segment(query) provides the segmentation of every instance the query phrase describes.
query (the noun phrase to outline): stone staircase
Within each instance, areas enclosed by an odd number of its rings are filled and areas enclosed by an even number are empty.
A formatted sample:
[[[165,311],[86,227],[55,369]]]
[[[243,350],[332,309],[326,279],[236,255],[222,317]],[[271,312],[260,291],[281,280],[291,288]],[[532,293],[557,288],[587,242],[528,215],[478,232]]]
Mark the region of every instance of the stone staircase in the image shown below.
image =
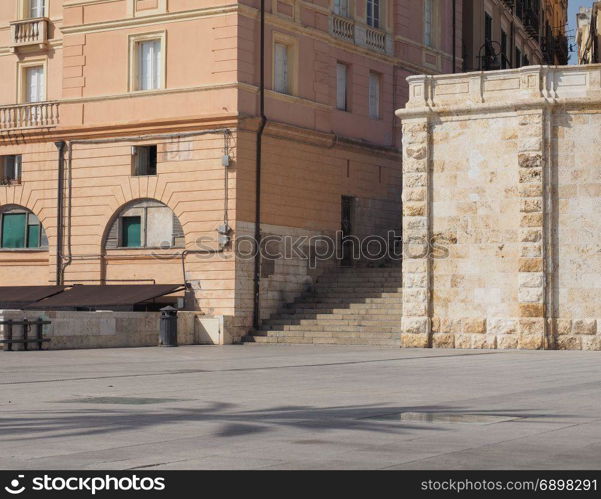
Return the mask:
[[[401,265],[375,268],[340,268],[319,278],[312,290],[307,292],[291,303],[285,305],[268,320],[264,322],[261,328],[245,338],[245,342],[264,343],[373,345],[401,347],[400,334],[402,298],[401,285]]]

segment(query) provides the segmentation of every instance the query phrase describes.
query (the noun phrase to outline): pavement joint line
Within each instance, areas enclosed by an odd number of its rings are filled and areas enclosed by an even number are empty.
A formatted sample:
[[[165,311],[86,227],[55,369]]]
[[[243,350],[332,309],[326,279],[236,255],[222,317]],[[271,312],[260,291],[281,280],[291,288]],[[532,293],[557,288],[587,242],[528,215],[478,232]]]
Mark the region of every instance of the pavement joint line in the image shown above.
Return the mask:
[[[0,382],[0,386],[5,385],[35,384],[44,383],[76,381],[86,381],[106,379],[131,378],[138,377],[173,375],[181,375],[198,373],[207,374],[230,372],[241,372],[284,369],[292,369],[312,367],[330,367],[374,363],[385,362],[404,361],[447,358],[458,358],[467,356],[472,357],[486,355],[500,355],[505,353],[501,351],[497,352],[492,352],[471,353],[444,355],[435,355],[416,357],[410,357],[383,359],[376,359],[361,361],[350,361],[316,364],[289,365],[277,366],[267,366],[243,368],[220,369],[210,370],[186,370],[185,372],[177,371],[168,371],[121,375],[116,375],[92,377],[66,378],[47,379],[26,381],[4,382]]]

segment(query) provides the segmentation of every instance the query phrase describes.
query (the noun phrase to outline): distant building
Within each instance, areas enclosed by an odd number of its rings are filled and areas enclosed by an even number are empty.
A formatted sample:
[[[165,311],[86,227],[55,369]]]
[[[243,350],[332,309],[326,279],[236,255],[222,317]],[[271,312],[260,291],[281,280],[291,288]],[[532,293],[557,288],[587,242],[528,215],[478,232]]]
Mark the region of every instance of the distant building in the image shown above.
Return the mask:
[[[601,11],[601,2],[598,1],[593,4],[592,8],[581,7],[577,15],[577,34],[578,56],[578,64],[584,64],[599,63],[601,59],[600,55],[601,45],[601,15],[599,15]]]
[[[463,55],[465,71],[504,69],[540,64],[561,65],[568,63],[568,46],[565,34],[565,26],[567,22],[567,0],[465,0],[463,7],[463,36],[464,50]]]

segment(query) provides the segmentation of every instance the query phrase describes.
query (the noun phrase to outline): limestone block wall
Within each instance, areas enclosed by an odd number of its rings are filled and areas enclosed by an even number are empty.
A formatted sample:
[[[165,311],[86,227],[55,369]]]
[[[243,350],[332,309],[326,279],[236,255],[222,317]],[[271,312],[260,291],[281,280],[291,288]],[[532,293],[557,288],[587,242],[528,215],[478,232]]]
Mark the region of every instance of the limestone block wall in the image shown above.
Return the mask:
[[[579,67],[530,67],[499,72],[409,77],[410,99],[405,109],[396,112],[403,123],[403,155],[404,305],[402,325],[404,346],[462,348],[601,349],[601,274],[601,223],[598,216],[601,206],[601,135],[601,65]]]

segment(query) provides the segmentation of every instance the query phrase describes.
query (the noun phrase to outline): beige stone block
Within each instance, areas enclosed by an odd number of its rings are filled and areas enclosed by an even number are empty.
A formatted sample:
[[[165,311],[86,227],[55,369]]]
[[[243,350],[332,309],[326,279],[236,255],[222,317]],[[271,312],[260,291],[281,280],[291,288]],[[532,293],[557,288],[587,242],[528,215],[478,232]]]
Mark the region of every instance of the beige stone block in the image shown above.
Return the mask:
[[[542,212],[542,198],[528,198],[521,201],[521,212],[526,213]]]
[[[521,137],[518,142],[518,150],[521,152],[540,152],[542,148],[542,138],[538,136],[533,137]]]
[[[433,317],[431,321],[431,330],[433,333],[437,333],[441,331],[440,329],[440,325],[441,321],[439,317]]]
[[[463,334],[459,334],[455,336],[455,348],[460,349],[471,349],[472,347],[472,337],[471,335]]]
[[[581,319],[577,320],[572,320],[572,334],[589,335],[595,335],[597,332],[597,323],[595,319]]]
[[[405,334],[419,336],[427,336],[428,332],[428,325],[429,319],[426,317],[403,317],[401,321],[401,329]]]
[[[592,337],[590,336],[582,336],[582,349],[591,351],[601,351],[601,336],[596,336]]]
[[[461,320],[463,327],[463,332],[469,334],[482,334],[486,333],[486,319],[470,318],[466,318]]]
[[[530,243],[538,242],[542,240],[542,229],[535,229],[530,228],[526,229],[520,229],[520,241],[523,242],[532,242]]]
[[[520,184],[518,190],[520,197],[542,197],[543,193],[543,189],[542,184],[539,183],[535,184]]]
[[[419,303],[411,302],[403,304],[403,314],[412,317],[426,316],[427,312],[427,303]]]
[[[428,336],[427,334],[423,334],[401,333],[401,344],[402,348],[429,348]]]
[[[518,325],[520,335],[544,335],[545,331],[545,320],[542,318],[535,318],[533,319],[520,319]]]
[[[582,350],[582,343],[581,336],[567,335],[565,336],[557,336],[557,348],[560,350]]]
[[[412,144],[405,148],[405,152],[408,157],[417,160],[424,160],[427,155],[427,147],[424,143],[423,145],[417,144]]]
[[[518,298],[520,303],[543,303],[543,288],[524,287],[518,289]]]
[[[528,227],[542,227],[544,222],[543,213],[528,213],[521,216],[520,226],[525,228]]]
[[[461,319],[441,318],[440,329],[441,333],[454,334],[459,334],[462,330],[462,326]]]
[[[543,272],[543,258],[520,258],[519,263],[519,272]]]
[[[539,113],[533,113],[529,114],[519,114],[519,125],[525,127],[529,128],[533,128],[537,125],[542,125],[542,115]],[[540,131],[542,134],[542,129]]]
[[[428,260],[425,258],[412,259],[410,258],[403,259],[402,268],[403,273],[422,273],[427,271],[428,265]]]
[[[418,289],[412,288],[414,289],[403,289],[403,303],[413,302],[424,303],[427,301],[428,295],[427,290],[423,289]]]
[[[427,189],[423,188],[407,188],[403,190],[403,201],[407,202],[416,201],[424,201],[426,198]]]
[[[520,168],[519,175],[519,182],[524,184],[533,183],[540,183],[542,176],[542,168]]]
[[[496,336],[491,334],[486,334],[484,335],[474,335],[472,338],[472,349],[496,349],[497,345]]]
[[[455,347],[455,334],[443,334],[437,333],[439,334],[433,334],[432,339],[432,344],[433,348],[447,348],[451,349]]]
[[[517,333],[517,329],[518,325],[516,320],[512,319],[494,318],[496,319],[489,319],[487,322],[488,326],[487,331],[490,334],[499,335],[506,335],[513,334]]]
[[[540,153],[536,154],[528,153],[520,153],[518,156],[518,163],[521,168],[531,169],[532,168],[540,168],[542,164],[542,156]]]
[[[422,187],[427,186],[427,174],[423,173],[405,173],[403,176],[403,185],[405,188]]]
[[[426,214],[426,207],[425,203],[417,203],[414,202],[410,203],[403,203],[403,215],[410,217],[424,217]]]
[[[557,319],[556,322],[556,326],[557,334],[560,335],[567,335],[571,334],[572,328],[572,321],[568,319]]]
[[[540,272],[538,273],[520,273],[518,281],[521,288],[529,288],[527,287],[538,288],[544,286],[544,273]]]
[[[522,245],[520,252],[520,256],[523,258],[538,258],[543,256],[542,249],[542,244],[528,244]]]
[[[544,317],[544,312],[545,308],[543,303],[519,303],[520,317],[531,318],[537,318]]]
[[[497,338],[497,347],[500,349],[517,349],[519,345],[519,339],[517,335],[498,335]]]
[[[410,273],[403,276],[403,288],[426,288],[428,282],[426,273]]]
[[[544,335],[540,334],[524,334],[519,336],[519,341],[518,348],[525,350],[542,350],[544,347]]]

